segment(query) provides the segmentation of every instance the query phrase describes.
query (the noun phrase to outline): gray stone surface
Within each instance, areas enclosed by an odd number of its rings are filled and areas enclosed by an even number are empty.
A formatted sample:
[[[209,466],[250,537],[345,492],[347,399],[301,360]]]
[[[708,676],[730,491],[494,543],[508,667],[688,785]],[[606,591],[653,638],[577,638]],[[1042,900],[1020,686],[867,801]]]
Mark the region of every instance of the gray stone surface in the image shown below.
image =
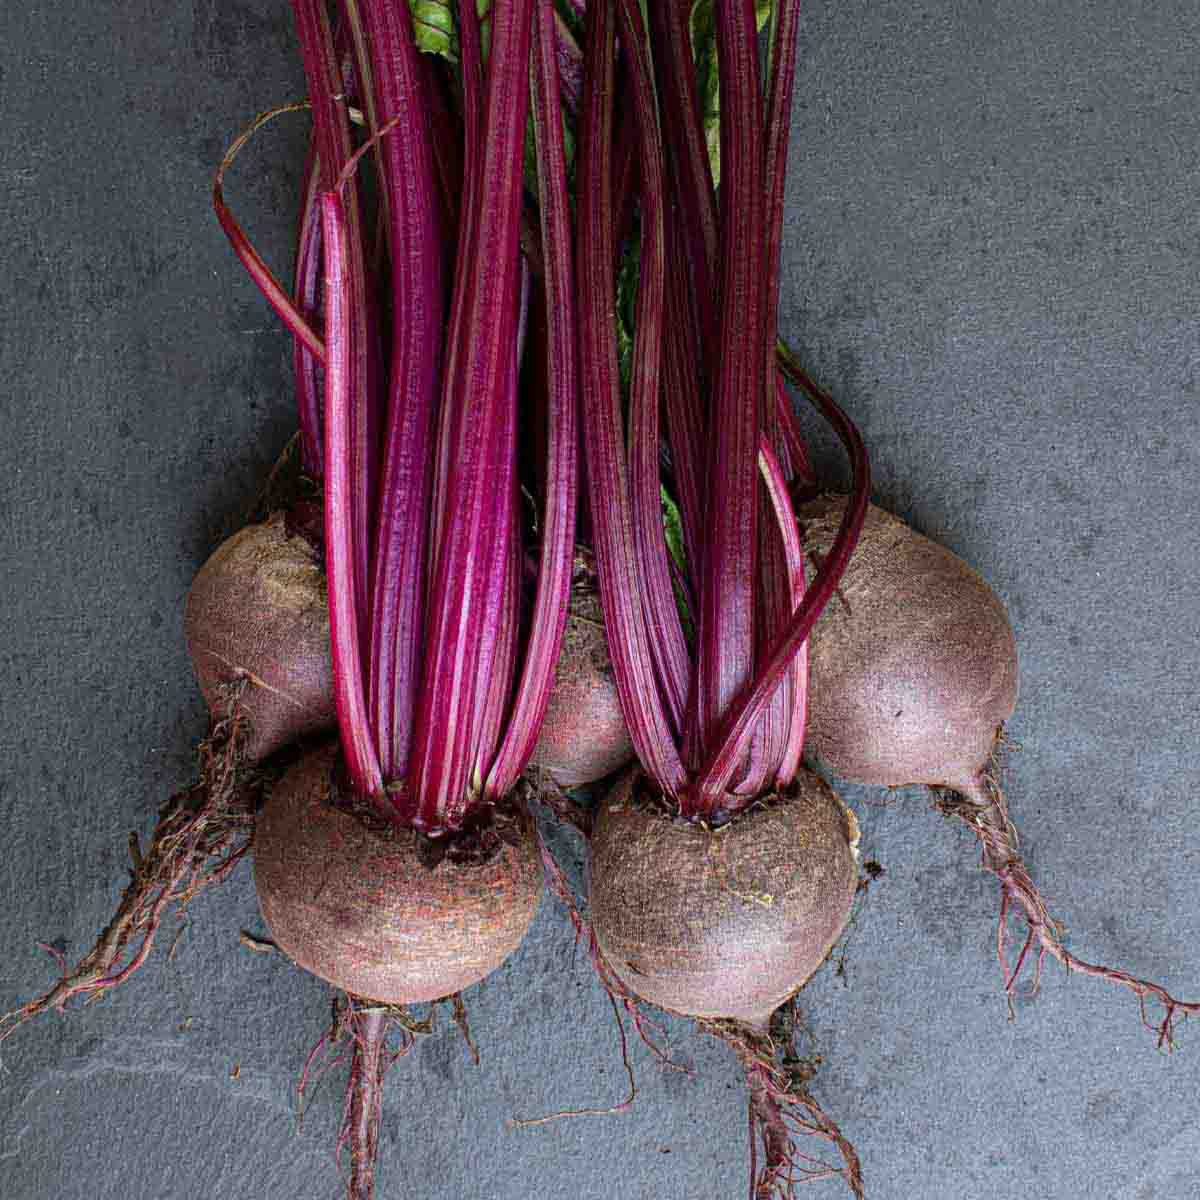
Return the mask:
[[[1007,786],[1029,858],[1078,950],[1200,993],[1197,673],[1200,668],[1200,334],[1200,11],[1191,1],[865,3],[807,4],[786,234],[782,321],[814,370],[860,421],[873,449],[878,499],[976,565],[1010,605],[1020,644],[1024,686]],[[0,395],[2,402],[0,717],[0,1009],[10,1008],[53,974],[38,938],[78,954],[107,919],[123,878],[126,831],[149,828],[156,804],[186,779],[203,718],[181,642],[182,598],[195,567],[242,513],[291,425],[288,342],[231,257],[207,206],[211,171],[228,139],[256,112],[302,92],[288,9],[282,0],[139,0],[115,6],[41,0],[5,8],[0,56]],[[1130,997],[1049,969],[1040,995],[1008,1018],[994,958],[995,899],[967,835],[933,815],[924,796],[853,792],[869,852],[886,867],[852,938],[843,979],[826,970],[803,997],[823,1066],[815,1090],[860,1149],[873,1198],[1047,1197],[1183,1200],[1200,1195],[1200,1049],[1192,1026],[1173,1057],[1157,1053]],[[329,1015],[326,988],[280,961],[240,949],[237,932],[258,922],[248,871],[193,907],[173,958],[161,951],[127,988],[100,1004],[26,1028],[0,1050],[0,1195],[16,1199],[335,1197],[340,1077],[327,1080],[298,1128],[294,1086],[303,1057]],[[509,1117],[619,1100],[624,1087],[610,1013],[559,912],[546,903],[520,956],[468,998],[484,1065],[473,1068],[450,1030],[426,1040],[389,1080],[380,1197],[721,1200],[746,1194],[744,1096],[726,1053],[672,1021],[669,1033],[696,1076],[663,1073],[635,1046],[639,1096],[632,1112],[514,1132]],[[286,271],[305,123],[294,117],[267,130],[240,161],[228,193],[274,264]],[[831,447],[818,437],[821,465],[841,471]],[[826,1182],[806,1195],[844,1194]]]

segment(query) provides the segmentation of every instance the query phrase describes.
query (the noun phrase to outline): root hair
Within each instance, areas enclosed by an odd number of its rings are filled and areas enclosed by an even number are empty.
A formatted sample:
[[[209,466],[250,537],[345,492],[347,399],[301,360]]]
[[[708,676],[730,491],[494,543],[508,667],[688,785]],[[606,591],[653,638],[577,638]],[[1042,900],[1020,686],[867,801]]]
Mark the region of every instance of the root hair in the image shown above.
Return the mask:
[[[1158,984],[1111,967],[1091,963],[1071,953],[1063,943],[1063,926],[1052,916],[1019,851],[1019,841],[1000,783],[999,750],[1008,744],[1001,729],[991,761],[975,782],[961,792],[935,788],[935,807],[945,816],[961,821],[974,832],[981,846],[981,866],[999,881],[1001,893],[997,933],[997,953],[1011,1016],[1019,982],[1031,961],[1034,973],[1028,995],[1037,994],[1047,954],[1058,961],[1069,971],[1129,988],[1138,997],[1142,1022],[1156,1036],[1158,1048],[1173,1049],[1176,1018],[1200,1012],[1200,1001],[1181,1001]],[[1007,923],[1011,912],[1025,923],[1025,938],[1014,956],[1010,952]],[[1151,1019],[1150,1002],[1156,1002],[1161,1011]]]
[[[748,1114],[750,1148],[750,1200],[792,1200],[799,1185],[840,1176],[858,1200],[864,1197],[861,1165],[855,1149],[808,1089],[820,1060],[799,1058],[795,1044],[796,1016],[794,998],[775,1012],[769,1034],[763,1035],[738,1022],[697,1020],[699,1029],[728,1044],[743,1067],[749,1091]],[[816,1138],[831,1144],[841,1154],[842,1164],[838,1167],[800,1149],[802,1139]]]
[[[149,846],[144,852],[135,833],[130,834],[131,877],[121,896],[116,912],[89,952],[72,968],[62,953],[46,946],[59,965],[61,976],[50,990],[0,1018],[0,1043],[28,1021],[51,1009],[62,1012],[77,995],[92,1001],[129,979],[146,961],[167,910],[173,905],[182,913],[199,892],[226,879],[250,848],[257,804],[266,773],[247,764],[242,751],[246,735],[245,711],[240,702],[247,680],[231,685],[224,710],[228,715],[216,722],[198,750],[200,781],[172,796],[162,807]]]

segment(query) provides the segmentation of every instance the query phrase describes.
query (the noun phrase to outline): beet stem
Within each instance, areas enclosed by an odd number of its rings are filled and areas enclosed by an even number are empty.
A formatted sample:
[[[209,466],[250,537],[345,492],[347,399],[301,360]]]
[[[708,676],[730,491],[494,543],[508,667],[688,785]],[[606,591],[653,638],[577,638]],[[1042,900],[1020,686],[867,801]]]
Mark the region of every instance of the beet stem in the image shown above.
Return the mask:
[[[619,0],[620,30],[628,64],[641,166],[640,209],[641,246],[639,279],[636,300],[635,336],[628,404],[627,452],[635,550],[643,569],[641,596],[647,628],[653,632],[648,642],[673,735],[677,740],[683,732],[685,706],[691,684],[691,663],[671,580],[669,551],[665,539],[658,461],[660,438],[666,261],[664,210],[665,189],[663,151],[656,110],[653,77],[638,0]]]
[[[789,589],[790,611],[794,611],[802,602],[806,586],[804,557],[796,520],[783,470],[774,453],[769,439],[764,435],[760,442],[759,462],[781,544]],[[776,787],[785,787],[794,779],[800,768],[805,736],[808,693],[808,645],[806,641],[796,653],[789,667],[790,698],[787,708],[788,724],[776,779]]]
[[[432,551],[425,662],[409,776],[418,805],[414,823],[427,830],[458,827],[481,790],[497,746],[483,743],[487,705],[479,701],[512,670],[511,657],[500,654],[506,610],[503,595],[512,556],[515,506],[516,347],[521,281],[519,234],[522,203],[522,155],[529,96],[529,72],[534,0],[518,0],[492,10],[484,135],[481,151],[478,219],[459,248],[459,266],[452,309],[449,359],[442,398],[442,420],[454,425],[450,439],[439,438],[439,467],[447,473],[435,483],[435,522],[441,513],[441,534]]]
[[[321,194],[325,260],[327,365],[326,369],[325,462],[325,548],[336,710],[347,769],[356,790],[383,808],[383,781],[368,718],[362,658],[364,611],[360,606],[365,595],[356,575],[361,567],[357,552],[355,499],[366,485],[360,472],[363,462],[351,449],[354,436],[351,349],[356,326],[351,317],[352,291],[348,277],[348,233],[340,196],[334,191]]]
[[[587,475],[594,547],[613,669],[631,739],[641,763],[668,795],[676,795],[687,781],[660,692],[649,644],[650,633],[642,603],[643,571],[636,552],[622,420],[616,343],[612,320],[616,305],[613,271],[616,232],[613,205],[613,113],[615,62],[614,0],[594,0],[588,6],[583,99],[577,158],[577,231],[580,308],[580,361]]]
[[[855,547],[865,519],[870,497],[870,467],[866,449],[857,427],[834,400],[806,374],[791,350],[781,340],[777,347],[777,358],[788,379],[797,384],[836,432],[850,456],[853,478],[853,487],[837,535],[787,628],[781,633],[753,684],[729,712],[723,733],[701,776],[707,788],[714,791],[730,779],[745,744],[753,732],[755,721],[789,667],[791,659],[806,639],[836,589]]]
[[[766,197],[764,268],[762,283],[762,322],[765,335],[760,344],[765,391],[761,406],[763,432],[771,450],[785,451],[787,443],[781,429],[787,418],[781,418],[778,373],[774,361],[779,302],[781,248],[790,126],[798,41],[799,0],[780,0],[773,11],[771,69],[765,108],[764,148]],[[758,541],[758,614],[755,635],[755,663],[760,665],[795,609],[789,566],[776,531],[772,502],[759,488]],[[804,702],[794,661],[760,717],[761,762],[751,756],[751,769],[738,791],[759,791],[771,780],[765,772],[772,772],[777,783],[790,784],[799,766],[799,749],[792,737],[797,728],[795,704]]]
[[[303,207],[298,241],[293,296],[296,306],[310,333],[319,316],[321,273],[321,220],[318,202],[320,169],[314,137],[310,142],[304,174]],[[304,470],[311,479],[319,480],[323,473],[323,444],[320,407],[320,386],[323,351],[319,357],[304,338],[296,335],[293,344],[293,364],[296,381],[298,414]]]
[[[376,515],[369,664],[370,713],[384,779],[390,781],[406,770],[420,672],[420,640],[412,634],[423,625],[426,582],[424,572],[430,491],[433,424],[442,355],[443,282],[432,151],[423,112],[424,82],[408,9],[378,0],[359,0],[346,6],[366,48],[359,53],[374,85],[364,87],[372,131],[399,120],[392,132],[375,143],[387,223],[393,316],[390,344],[390,378],[379,511]]]
[[[261,127],[279,115],[311,109],[308,100],[278,107],[259,114],[250,125],[229,147],[214,177],[212,199],[215,214],[235,253],[265,298],[294,336],[320,361],[324,360],[325,350],[321,340],[244,233],[225,201],[223,191],[224,175],[242,148]]]
[[[579,389],[576,316],[569,204],[557,75],[553,59],[555,12],[551,0],[538,0],[532,46],[532,111],[538,170],[547,313],[546,484],[542,534],[531,630],[508,728],[490,770],[486,791],[494,798],[503,797],[513,786],[532,755],[549,700],[568,615],[573,562],[578,480],[578,423]]]
[[[355,488],[345,499],[349,506],[354,565],[353,576],[362,652],[366,651],[367,616],[369,612],[371,533],[380,464],[382,412],[382,363],[374,302],[367,280],[360,190],[356,178],[343,191],[345,238],[343,271],[349,294],[346,309],[348,356],[344,367],[349,426],[345,452],[351,456]],[[327,11],[322,0],[291,0],[312,108],[322,191],[333,186],[353,154],[341,65],[345,56],[334,42]]]
[[[730,707],[754,680],[756,659],[758,544],[758,488],[756,455],[766,400],[766,354],[770,341],[764,321],[765,245],[763,231],[767,217],[763,154],[764,116],[753,0],[729,0],[715,8],[721,108],[720,136],[723,171],[720,200],[720,311],[716,374],[713,380],[708,465],[712,491],[705,518],[705,536],[699,594],[696,707],[688,714],[698,733],[697,744],[711,754]],[[774,695],[774,687],[756,712],[754,725],[738,745],[739,753],[720,776],[705,771],[681,799],[681,815],[693,819],[721,808],[727,784],[751,765],[747,760],[753,739],[763,731],[758,720]],[[759,789],[748,786],[748,801]]]

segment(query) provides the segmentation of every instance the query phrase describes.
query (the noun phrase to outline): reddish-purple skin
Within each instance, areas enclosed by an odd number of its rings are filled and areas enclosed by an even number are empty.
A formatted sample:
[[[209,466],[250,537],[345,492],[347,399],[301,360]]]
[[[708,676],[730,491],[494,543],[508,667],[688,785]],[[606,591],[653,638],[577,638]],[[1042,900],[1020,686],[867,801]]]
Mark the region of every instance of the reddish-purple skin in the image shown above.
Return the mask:
[[[857,548],[837,592],[821,616],[809,641],[809,720],[806,749],[842,779],[883,786],[918,784],[946,787],[975,798],[1001,727],[1013,714],[1019,689],[1015,639],[1003,605],[984,581],[959,558],[878,507],[870,507]],[[822,556],[832,542],[846,501],[841,497],[826,497],[800,507],[797,515],[806,554]]]
[[[600,805],[591,846],[590,899],[594,932],[608,964],[626,987],[641,999],[680,1014],[707,1019],[731,1019],[764,1033],[774,1010],[795,993],[822,963],[848,921],[857,883],[857,822],[830,787],[817,776],[803,769],[788,794],[748,808],[719,830],[679,819],[640,795],[647,783],[636,771],[626,774]]]
[[[184,632],[200,688],[214,720],[227,717],[231,686],[247,681],[238,699],[249,722],[244,754],[252,762],[266,757],[303,736],[331,728],[335,719],[325,578],[320,559],[305,536],[289,536],[285,515],[277,512],[261,523],[248,526],[221,544],[197,574],[187,597]]]
[[[547,711],[530,765],[543,768],[561,789],[584,786],[609,776],[630,762],[634,753],[621,708],[608,650],[598,599],[593,593],[590,597],[573,597]]]
[[[360,801],[353,812],[331,802],[339,791],[333,780],[339,753],[335,743],[307,753],[275,786],[257,822],[254,844],[254,872],[261,910],[275,941],[298,965],[350,993],[384,1003],[409,1004],[433,1000],[459,992],[493,972],[520,945],[536,912],[543,885],[543,868],[532,827],[525,817],[497,821],[489,852],[459,861],[453,852],[436,857],[455,837],[435,840],[385,822]]]

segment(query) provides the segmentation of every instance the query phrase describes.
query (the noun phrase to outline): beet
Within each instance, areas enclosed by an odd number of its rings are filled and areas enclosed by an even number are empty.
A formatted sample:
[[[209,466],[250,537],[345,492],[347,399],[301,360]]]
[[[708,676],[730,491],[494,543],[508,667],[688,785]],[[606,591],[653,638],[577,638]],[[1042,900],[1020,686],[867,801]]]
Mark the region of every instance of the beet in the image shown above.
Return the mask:
[[[594,932],[606,962],[624,985],[638,997],[674,1012],[704,1019],[732,1020],[763,1034],[774,1011],[797,992],[824,960],[848,921],[857,883],[858,823],[830,786],[813,773],[802,770],[787,793],[754,805],[717,830],[677,818],[645,794],[646,783],[638,772],[626,773],[599,808],[591,846],[590,899]]]
[[[1001,891],[998,944],[1006,991],[1011,997],[1026,965],[1036,963],[1034,988],[1047,954],[1073,972],[1125,986],[1138,996],[1145,1017],[1147,997],[1158,1001],[1162,1012],[1153,1025],[1161,1045],[1170,1044],[1177,1016],[1200,1012],[1200,1002],[1181,1001],[1156,983],[1078,957],[1064,947],[1060,930],[1019,852],[1017,837],[999,781],[996,759],[1004,724],[1013,714],[1019,685],[1015,638],[1002,604],[984,581],[959,558],[879,508],[871,507],[838,595],[817,621],[809,642],[809,750],[835,773],[854,782],[887,786],[922,784],[935,788],[939,810],[965,824],[981,842],[983,867],[998,879]],[[819,559],[828,549],[847,501],[826,496],[802,507],[798,513],[806,552]],[[1023,919],[1027,932],[1011,964],[1007,956],[1007,917],[1011,911]]]
[[[577,583],[572,592],[571,605],[545,718],[530,764],[542,768],[560,788],[567,789],[586,785],[607,777],[628,763],[634,754],[623,714],[609,655],[602,611],[593,585],[584,588]]]
[[[246,680],[238,701],[249,724],[242,750],[248,760],[258,761],[305,735],[331,728],[335,719],[325,578],[319,555],[304,535],[290,535],[285,514],[277,512],[261,523],[248,526],[220,545],[196,575],[187,599],[184,628],[196,676],[214,722],[227,715],[231,688]]]
[[[1000,728],[1013,714],[1019,686],[1015,638],[1002,604],[985,582],[958,557],[873,505],[838,593],[819,619],[809,642],[810,691],[807,745],[812,754],[843,779],[890,787],[916,783],[943,787],[976,796]],[[846,503],[841,497],[825,497],[799,508],[805,551],[819,558],[829,549]]]
[[[278,782],[260,815],[254,841],[254,874],[262,912],[276,943],[300,966],[351,993],[384,1003],[402,1005],[441,998],[463,990],[495,970],[519,945],[533,919],[542,889],[543,870],[532,828],[523,816],[496,815],[488,825],[434,839],[382,820],[367,806],[354,806],[352,790],[336,784],[337,746],[332,744],[308,753]]]

